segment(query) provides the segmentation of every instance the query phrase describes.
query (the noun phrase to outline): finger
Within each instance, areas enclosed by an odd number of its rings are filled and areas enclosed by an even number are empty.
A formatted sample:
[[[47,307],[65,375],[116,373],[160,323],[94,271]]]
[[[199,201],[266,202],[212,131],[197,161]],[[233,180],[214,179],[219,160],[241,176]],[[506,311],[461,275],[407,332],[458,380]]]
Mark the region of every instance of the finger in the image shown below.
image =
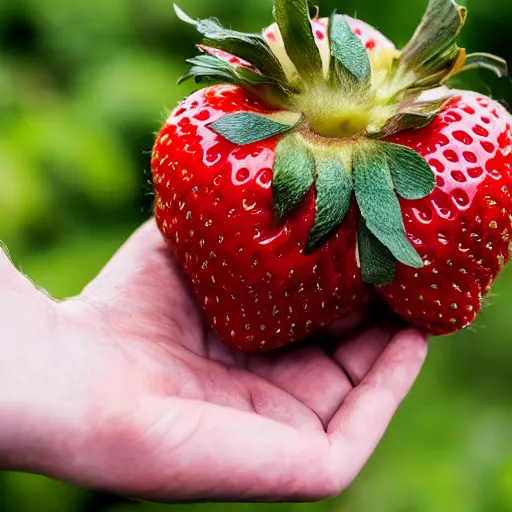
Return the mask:
[[[248,369],[290,394],[316,413],[323,425],[327,426],[333,415],[352,388],[352,384],[339,366],[321,349],[317,347],[301,347],[281,354],[264,356],[251,356],[248,360]]]
[[[74,456],[74,463],[55,466],[68,474],[52,473],[52,476],[74,482],[87,487],[132,497],[160,501],[178,502],[221,501],[306,501],[326,498],[331,491],[332,476],[327,465],[330,447],[322,432],[305,436],[294,428],[256,414],[190,400],[164,399],[146,399],[134,409],[128,417],[116,417],[104,422]]]
[[[332,357],[343,369],[348,376],[354,387],[357,386],[368,372],[392,338],[405,325],[402,321],[385,310],[375,307],[363,322],[358,325],[357,330],[352,331],[352,335],[345,341],[336,345],[332,350]]]
[[[161,337],[167,339],[174,333],[180,338],[190,340],[202,339],[202,319],[197,309],[185,279],[176,264],[169,249],[157,227],[155,221],[151,219],[135,232],[114,256],[97,277],[83,291],[81,298],[93,303],[110,313],[110,320],[120,327],[149,338]]]
[[[112,293],[119,294],[123,292],[127,286],[131,286],[134,282],[138,284],[139,289],[149,282],[157,281],[164,286],[176,285],[177,277],[168,248],[153,219],[151,219],[141,226],[116,253],[96,278],[84,291],[90,294],[100,291],[103,296],[107,287]]]
[[[365,330],[356,335],[340,345],[334,353],[333,358],[341,367],[348,376],[353,386],[357,386],[365,376],[391,340],[393,336],[398,330],[397,326],[389,323]]]
[[[350,466],[347,470],[340,472],[346,479],[342,486],[351,481],[364,465],[376,447],[397,409],[410,390],[423,364],[427,354],[427,341],[425,336],[416,330],[408,329],[397,334],[359,386],[350,393],[328,427],[328,434],[333,446],[333,455],[340,465],[345,466],[345,461],[350,460]]]
[[[340,340],[354,334],[359,330],[367,325],[367,320],[371,310],[363,308],[352,313],[346,318],[336,321],[324,330],[331,340],[338,344]]]

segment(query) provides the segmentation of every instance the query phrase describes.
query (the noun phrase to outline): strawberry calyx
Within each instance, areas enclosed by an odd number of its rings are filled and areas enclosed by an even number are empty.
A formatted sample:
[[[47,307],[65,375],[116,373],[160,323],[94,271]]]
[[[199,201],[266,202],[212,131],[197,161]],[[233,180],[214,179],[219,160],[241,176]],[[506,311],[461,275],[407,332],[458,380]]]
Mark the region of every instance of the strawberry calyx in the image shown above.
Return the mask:
[[[376,140],[347,139],[342,144],[312,136],[305,125],[281,139],[277,146],[274,168],[273,193],[275,214],[280,222],[284,222],[293,215],[313,186],[315,190],[315,220],[304,251],[306,255],[318,250],[329,240],[346,218],[354,195],[361,214],[362,220],[359,237],[366,241],[364,245],[358,244],[365,282],[376,285],[386,284],[394,277],[396,261],[414,268],[421,268],[423,264],[421,258],[408,240],[403,223],[398,197],[413,199],[425,197],[433,191],[435,184],[434,176],[428,163],[417,153],[403,146]],[[387,265],[379,264],[374,269],[365,262],[372,260],[371,254],[378,254]]]
[[[326,137],[340,138],[360,134],[375,138],[382,138],[407,129],[424,127],[429,124],[453,94],[443,86],[450,78],[464,71],[480,68],[491,70],[501,77],[508,73],[506,61],[490,54],[478,53],[467,55],[465,50],[457,46],[457,39],[466,21],[467,11],[453,0],[430,0],[422,21],[409,43],[390,60],[385,72],[373,72],[367,51],[347,23],[346,17],[335,12],[331,15],[328,26],[328,40],[325,52],[318,47],[313,36],[311,15],[307,0],[274,0],[274,15],[283,43],[273,44],[260,34],[247,34],[224,28],[217,19],[193,20],[175,5],[175,10],[180,19],[194,26],[204,37],[199,49],[203,54],[188,60],[192,67],[181,80],[193,79],[198,83],[233,83],[247,88],[270,104],[283,109],[302,112],[315,132]],[[239,58],[236,64],[217,56],[219,51]]]
[[[366,49],[350,27],[345,16],[334,12],[329,19],[327,45],[323,50],[318,46],[313,34],[311,12],[307,0],[274,0],[274,17],[283,43],[272,43],[259,34],[248,34],[226,29],[215,19],[194,21],[175,5],[178,18],[196,27],[204,38],[198,49],[203,53],[187,61],[192,67],[181,80],[193,79],[199,84],[228,83],[244,87],[281,113],[266,115],[244,112],[227,115],[209,125],[210,129],[236,145],[246,145],[279,135],[273,171],[274,212],[277,221],[283,223],[291,217],[314,186],[315,192],[315,222],[304,249],[306,255],[321,248],[333,235],[344,221],[354,196],[362,218],[358,230],[358,256],[364,282],[375,285],[384,285],[393,282],[397,262],[415,268],[423,267],[423,261],[408,239],[402,218],[399,197],[408,200],[425,198],[435,189],[434,174],[428,163],[415,151],[381,140],[400,131],[426,127],[455,94],[444,83],[460,72],[482,67],[504,77],[508,72],[506,62],[498,57],[483,53],[469,54],[457,46],[457,39],[466,21],[467,11],[453,0],[430,0],[422,21],[409,43],[389,60],[389,65],[375,72]]]
[[[246,145],[261,141],[277,135],[283,134],[292,130],[298,126],[304,119],[301,114],[292,112],[283,111],[265,115],[246,112],[237,113],[225,116],[210,124],[209,128],[220,134],[232,143],[238,145]]]
[[[427,10],[420,25],[411,39],[402,52],[401,57],[395,61],[393,71],[394,81],[411,90],[420,89],[424,90],[443,84],[449,79],[460,72],[479,67],[485,68],[494,72],[500,77],[506,76],[508,72],[506,61],[490,54],[478,53],[467,55],[466,50],[458,47],[457,40],[464,26],[467,16],[467,9],[459,5],[453,0],[430,0]]]

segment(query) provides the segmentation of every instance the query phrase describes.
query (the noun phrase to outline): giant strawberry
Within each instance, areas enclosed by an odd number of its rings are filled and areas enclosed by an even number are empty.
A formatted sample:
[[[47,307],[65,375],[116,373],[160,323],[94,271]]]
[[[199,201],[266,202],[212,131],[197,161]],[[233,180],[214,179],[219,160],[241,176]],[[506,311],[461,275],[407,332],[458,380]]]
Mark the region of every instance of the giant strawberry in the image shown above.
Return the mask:
[[[205,37],[186,77],[209,85],[186,98],[171,115],[158,136],[152,158],[156,219],[190,282],[212,328],[227,343],[245,350],[270,349],[294,342],[379,297],[407,321],[434,334],[454,333],[474,321],[483,297],[509,257],[512,206],[510,196],[512,156],[512,119],[505,109],[487,97],[446,88],[446,81],[459,72],[481,66],[506,75],[506,63],[488,54],[467,54],[455,44],[467,12],[452,0],[431,0],[424,18],[409,44],[400,53],[386,37],[365,23],[335,13],[328,19],[311,18],[306,0],[274,0],[275,23],[260,35],[244,34],[223,28],[216,20],[194,21],[177,8],[180,18],[193,25]]]

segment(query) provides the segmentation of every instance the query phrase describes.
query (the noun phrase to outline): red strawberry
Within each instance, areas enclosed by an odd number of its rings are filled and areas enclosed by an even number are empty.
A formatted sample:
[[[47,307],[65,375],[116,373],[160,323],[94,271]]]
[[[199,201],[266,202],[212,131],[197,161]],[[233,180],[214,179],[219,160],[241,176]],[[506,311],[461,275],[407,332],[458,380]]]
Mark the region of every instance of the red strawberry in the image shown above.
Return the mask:
[[[476,94],[462,91],[457,97],[453,98],[430,125],[418,131],[407,131],[392,137],[393,142],[410,147],[426,158],[435,172],[437,187],[427,198],[416,201],[403,201],[402,210],[408,235],[424,261],[425,267],[417,270],[400,264],[395,282],[379,290],[381,295],[395,312],[404,318],[434,334],[447,334],[466,327],[474,321],[480,308],[482,299],[510,256],[511,243],[512,135],[512,118],[500,104]]]
[[[503,75],[506,65],[498,58],[483,54],[468,55],[454,43],[465,19],[465,10],[450,0],[431,0],[422,24],[402,53],[387,38],[365,23],[335,14],[329,19],[309,18],[306,0],[274,0],[275,23],[259,36],[223,29],[216,20],[193,21],[177,8],[177,14],[204,35],[200,56],[190,60],[191,70],[185,78],[220,83],[195,92],[178,106],[160,132],[152,156],[156,219],[164,235],[170,241],[211,326],[225,342],[245,350],[271,349],[299,340],[379,296],[406,320],[433,333],[440,334],[457,331],[474,321],[483,295],[508,259],[510,220],[511,117],[500,105],[474,94],[440,87],[447,79],[462,70],[483,66]]]
[[[342,317],[368,300],[368,293],[361,279],[355,256],[357,217],[353,209],[340,231],[324,248],[307,257],[302,253],[314,220],[314,194],[310,193],[299,212],[283,226],[275,222],[272,208],[273,202],[271,184],[277,137],[243,147],[232,144],[208,128],[209,124],[232,112],[270,113],[255,98],[248,95],[242,88],[225,85],[200,90],[187,98],[173,114],[159,136],[153,155],[154,182],[157,191],[156,218],[164,234],[174,245],[178,260],[195,287],[209,322],[223,339],[241,348],[275,347],[301,338],[338,317]]]

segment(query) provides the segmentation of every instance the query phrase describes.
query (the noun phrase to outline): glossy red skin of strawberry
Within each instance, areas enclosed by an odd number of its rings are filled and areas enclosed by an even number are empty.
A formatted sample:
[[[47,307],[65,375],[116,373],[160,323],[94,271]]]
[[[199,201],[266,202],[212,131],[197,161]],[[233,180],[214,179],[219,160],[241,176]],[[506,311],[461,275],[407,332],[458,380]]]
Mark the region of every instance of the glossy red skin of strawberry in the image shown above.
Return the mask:
[[[303,338],[367,303],[372,295],[371,289],[362,283],[356,257],[356,234],[357,212],[354,206],[337,234],[321,249],[308,257],[302,253],[314,221],[314,193],[310,194],[294,217],[284,225],[277,224],[273,215],[272,170],[278,137],[241,147],[234,145],[208,128],[209,124],[229,113],[242,112],[271,113],[256,98],[250,97],[244,89],[226,84],[200,90],[186,99],[171,116],[161,132],[154,149],[152,168],[156,194],[155,215],[162,232],[174,248],[177,260],[190,280],[209,323],[224,341],[243,350],[273,349]]]
[[[414,325],[436,335],[449,334],[468,326],[475,320],[483,297],[510,257],[512,225],[511,221],[512,207],[512,117],[499,103],[471,92],[462,92],[459,96],[453,98],[430,125],[420,130],[403,132],[392,137],[391,141],[414,149],[428,161],[435,173],[437,185],[433,193],[424,199],[415,201],[402,201],[403,218],[409,238],[424,261],[424,268],[417,270],[399,264],[396,280],[391,284],[379,290],[379,294],[395,312]]]

